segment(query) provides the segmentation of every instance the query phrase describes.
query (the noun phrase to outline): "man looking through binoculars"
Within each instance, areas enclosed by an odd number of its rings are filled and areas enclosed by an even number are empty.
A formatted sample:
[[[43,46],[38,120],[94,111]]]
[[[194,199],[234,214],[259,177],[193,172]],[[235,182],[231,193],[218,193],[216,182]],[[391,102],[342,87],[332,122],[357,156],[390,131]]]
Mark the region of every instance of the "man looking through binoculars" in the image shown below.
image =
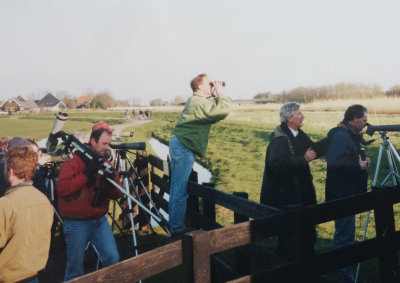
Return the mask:
[[[119,261],[119,255],[114,237],[110,227],[107,221],[107,215],[109,208],[109,200],[121,198],[124,194],[108,182],[99,174],[102,168],[95,162],[82,158],[76,152],[71,159],[64,162],[60,169],[58,177],[57,188],[59,199],[59,212],[63,218],[63,226],[67,247],[67,265],[64,280],[66,281],[84,274],[83,265],[84,256],[86,247],[89,241],[95,246],[102,261],[103,267],[111,265]],[[106,162],[105,155],[110,149],[112,130],[106,122],[98,122],[93,126],[88,148],[95,154],[99,155]],[[114,181],[122,186],[117,172],[114,168]]]
[[[193,95],[187,102],[177,122],[173,131],[174,135],[169,143],[169,150],[171,161],[171,180],[169,204],[169,225],[171,234],[183,233],[185,228],[184,222],[186,211],[186,201],[188,197],[187,190],[187,185],[194,162],[194,154],[202,158],[205,154],[211,125],[225,118],[229,114],[230,106],[230,99],[223,95],[223,91],[225,83],[219,81],[211,83],[206,74],[200,74],[191,81],[191,87],[193,91]],[[216,96],[212,97],[214,88]]]

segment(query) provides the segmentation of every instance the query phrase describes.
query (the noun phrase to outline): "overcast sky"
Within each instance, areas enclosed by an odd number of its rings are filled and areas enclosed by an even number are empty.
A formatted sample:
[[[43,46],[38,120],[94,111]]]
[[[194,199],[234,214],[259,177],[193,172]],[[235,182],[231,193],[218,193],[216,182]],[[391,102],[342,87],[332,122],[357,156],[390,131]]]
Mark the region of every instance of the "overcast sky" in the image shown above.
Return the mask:
[[[207,73],[211,80],[224,80],[227,84],[225,93],[233,98],[250,98],[261,92],[271,91],[275,93],[301,86],[310,87],[346,82],[373,84],[377,83],[385,90],[400,83],[400,0],[278,0],[274,1],[260,0],[248,1],[228,0],[68,0],[0,0],[0,99],[21,95],[26,98],[30,95],[39,95],[49,91],[53,93],[65,91],[78,98],[89,90],[96,91],[108,90],[116,99],[141,99],[145,102],[158,97],[168,101],[179,95],[185,97],[191,96],[190,79],[201,73]]]

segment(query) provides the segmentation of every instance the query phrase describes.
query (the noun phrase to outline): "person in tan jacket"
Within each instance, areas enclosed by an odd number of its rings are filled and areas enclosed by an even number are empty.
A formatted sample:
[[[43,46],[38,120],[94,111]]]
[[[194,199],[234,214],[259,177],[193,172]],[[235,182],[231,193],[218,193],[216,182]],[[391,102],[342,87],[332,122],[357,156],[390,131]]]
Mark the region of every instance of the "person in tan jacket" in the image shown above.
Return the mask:
[[[44,268],[48,260],[51,236],[51,228],[53,221],[53,208],[46,196],[34,187],[32,185],[32,179],[34,175],[37,162],[37,155],[30,147],[25,146],[9,149],[6,153],[5,174],[10,186],[6,191],[4,196],[0,198],[0,282],[17,282],[23,280],[26,282],[38,282],[37,273]]]

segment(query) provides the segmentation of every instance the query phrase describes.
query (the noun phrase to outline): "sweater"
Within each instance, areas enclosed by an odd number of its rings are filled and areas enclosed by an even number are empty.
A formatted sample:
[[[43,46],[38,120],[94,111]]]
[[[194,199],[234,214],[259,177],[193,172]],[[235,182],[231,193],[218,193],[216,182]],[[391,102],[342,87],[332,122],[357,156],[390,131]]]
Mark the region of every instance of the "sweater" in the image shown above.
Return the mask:
[[[92,177],[96,179],[89,183],[89,179],[83,172],[86,168],[86,164],[78,155],[74,154],[72,159],[63,162],[59,172],[57,184],[58,200],[58,207],[59,211],[62,216],[77,219],[97,218],[106,215],[109,209],[109,199],[117,199],[122,197],[123,193],[116,188],[101,176],[97,175]],[[95,195],[95,188],[101,190],[101,193],[98,205],[92,207],[92,202]],[[115,171],[115,176],[114,181],[123,187],[119,179],[119,174]]]
[[[45,267],[49,254],[51,235],[51,229],[54,213],[53,208],[46,196],[34,187],[29,185],[18,185],[8,189],[3,197],[0,198],[0,282],[16,282],[36,275],[39,271]]]
[[[199,93],[195,92],[191,98],[187,102],[173,130],[173,133],[184,146],[200,157],[204,157],[206,151],[211,125],[227,117],[230,110],[230,98],[219,94],[216,98],[207,98]]]

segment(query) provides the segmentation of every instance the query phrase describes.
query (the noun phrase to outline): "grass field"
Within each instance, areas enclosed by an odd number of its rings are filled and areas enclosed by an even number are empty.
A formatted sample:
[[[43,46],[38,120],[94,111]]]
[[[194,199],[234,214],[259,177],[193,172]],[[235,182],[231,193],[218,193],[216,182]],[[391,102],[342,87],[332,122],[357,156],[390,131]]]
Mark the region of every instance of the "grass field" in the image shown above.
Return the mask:
[[[211,131],[206,157],[198,161],[210,170],[213,176],[212,180],[218,189],[228,192],[239,191],[247,192],[251,200],[258,201],[264,168],[265,156],[269,134],[279,123],[278,105],[268,105],[264,107],[257,106],[251,109],[242,109],[243,107],[236,107],[225,120],[214,125]],[[327,132],[343,119],[344,109],[353,102],[347,101],[334,102],[302,106],[302,111],[305,117],[303,130],[314,140],[318,140],[326,136]],[[12,117],[0,117],[0,136],[13,136],[17,135],[38,140],[47,137],[54,121],[54,113],[42,113],[36,116],[27,116],[19,115]],[[129,129],[135,131],[135,136],[125,140],[130,142],[145,141],[152,135],[167,144],[172,135],[172,130],[181,111],[171,111],[167,112],[153,111],[153,122]],[[111,123],[123,123],[124,112],[115,112],[104,111],[100,112],[71,112],[63,130],[68,133],[76,131],[87,133],[95,121],[105,120]],[[319,204],[325,201],[324,193],[326,173],[326,161],[322,158],[310,163]],[[369,111],[368,121],[374,125],[399,124],[400,113],[393,111],[377,111]],[[323,250],[332,248],[332,241],[334,229],[332,221],[318,226],[318,236],[317,249]],[[370,184],[373,176],[380,142],[380,139],[366,147],[366,155],[371,157],[371,166],[369,170]],[[233,214],[218,206],[217,217],[219,222],[224,225],[230,225],[233,221]],[[363,227],[365,222],[365,214],[357,216],[357,239],[361,240]],[[396,149],[400,147],[400,134],[391,131],[388,135]],[[375,237],[373,214],[368,232],[368,237]],[[380,181],[388,172],[388,168],[385,163],[381,168]],[[396,205],[396,220],[397,230],[400,226],[399,215],[400,209]],[[378,101],[369,101],[356,102],[367,105],[378,105]],[[399,105],[399,100],[390,100],[391,105]],[[377,276],[370,272],[368,276],[373,280]],[[378,138],[377,134],[372,138]]]

